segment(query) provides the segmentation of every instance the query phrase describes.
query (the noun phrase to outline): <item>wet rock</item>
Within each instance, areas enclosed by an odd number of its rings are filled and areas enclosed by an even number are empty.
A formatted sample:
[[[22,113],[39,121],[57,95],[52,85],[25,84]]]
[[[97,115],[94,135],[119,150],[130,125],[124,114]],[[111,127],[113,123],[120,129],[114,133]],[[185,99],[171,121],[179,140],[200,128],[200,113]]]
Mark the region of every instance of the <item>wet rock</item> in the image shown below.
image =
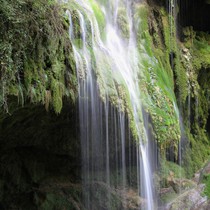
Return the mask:
[[[208,162],[201,172],[201,174],[210,174],[210,162]]]
[[[166,210],[177,210],[188,209],[193,210],[202,209],[206,209],[208,205],[207,197],[203,196],[202,193],[204,189],[205,185],[201,184],[195,188],[188,191],[186,191],[181,194],[170,203],[166,205],[163,209]]]

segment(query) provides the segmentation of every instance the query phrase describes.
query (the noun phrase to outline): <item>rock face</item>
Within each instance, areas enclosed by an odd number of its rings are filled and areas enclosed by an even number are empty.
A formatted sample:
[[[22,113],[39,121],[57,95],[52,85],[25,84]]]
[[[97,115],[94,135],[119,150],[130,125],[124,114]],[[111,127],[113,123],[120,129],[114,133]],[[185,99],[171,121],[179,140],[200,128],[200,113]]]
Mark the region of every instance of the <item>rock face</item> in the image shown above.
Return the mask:
[[[164,210],[169,210],[188,209],[192,210],[203,209],[207,209],[207,197],[203,197],[202,194],[204,187],[204,185],[198,185],[197,187],[191,190],[185,192],[181,194],[173,201],[164,208]]]
[[[181,193],[176,195],[176,196],[172,201],[165,205],[159,208],[158,210],[180,210],[184,209],[197,210],[208,210],[210,206],[209,200],[208,200],[206,196],[203,195],[203,193],[205,186],[204,184],[199,184],[199,185],[192,189],[185,191],[179,192]],[[170,191],[169,193],[171,193]]]
[[[210,173],[210,162],[208,162],[204,168],[203,167],[202,174],[204,174],[209,175]]]
[[[171,188],[167,188],[169,189],[163,194],[169,194],[173,195],[168,197],[170,198],[171,197],[175,198],[170,201],[164,206],[158,209],[161,210],[180,210],[184,209],[197,210],[209,210],[210,206],[210,202],[208,198],[205,194],[206,194],[206,190],[204,189],[208,188],[208,182],[205,182],[205,178],[210,174],[210,163],[207,163],[205,167],[199,171],[195,173],[193,180],[193,181],[189,180],[185,180],[179,181],[181,183],[185,182],[192,183],[187,185],[190,187],[184,188],[183,189],[182,184],[181,185],[177,185],[177,188],[180,189],[178,193],[173,189],[176,193],[175,195]],[[205,184],[201,183],[204,182]]]
[[[11,116],[7,116],[1,121],[0,136],[0,199],[1,209],[26,209],[30,210],[35,209],[62,209],[66,208],[71,209],[76,208],[79,202],[78,194],[81,192],[80,179],[80,142],[78,136],[76,113],[74,105],[66,104],[61,114],[57,116],[53,111],[46,112],[43,106],[27,106],[16,111]]]

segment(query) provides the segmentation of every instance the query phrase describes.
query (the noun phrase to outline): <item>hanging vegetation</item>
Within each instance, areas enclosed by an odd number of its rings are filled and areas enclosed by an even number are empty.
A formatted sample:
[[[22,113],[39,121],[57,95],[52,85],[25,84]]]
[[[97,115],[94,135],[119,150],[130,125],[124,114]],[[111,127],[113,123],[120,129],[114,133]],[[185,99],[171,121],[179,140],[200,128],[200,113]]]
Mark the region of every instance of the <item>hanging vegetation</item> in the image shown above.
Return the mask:
[[[64,16],[64,12],[61,5],[52,0],[47,3],[43,0],[34,1],[30,0],[10,0],[12,1],[1,0],[0,15],[0,61],[1,79],[0,94],[0,104],[4,109],[8,111],[8,101],[9,96],[13,95],[17,96],[20,104],[23,104],[29,100],[34,103],[40,103],[52,106],[57,113],[61,112],[62,104],[62,100],[63,96],[67,96],[74,101],[77,90],[77,81],[76,79],[72,48],[69,38],[68,31],[68,21]]]

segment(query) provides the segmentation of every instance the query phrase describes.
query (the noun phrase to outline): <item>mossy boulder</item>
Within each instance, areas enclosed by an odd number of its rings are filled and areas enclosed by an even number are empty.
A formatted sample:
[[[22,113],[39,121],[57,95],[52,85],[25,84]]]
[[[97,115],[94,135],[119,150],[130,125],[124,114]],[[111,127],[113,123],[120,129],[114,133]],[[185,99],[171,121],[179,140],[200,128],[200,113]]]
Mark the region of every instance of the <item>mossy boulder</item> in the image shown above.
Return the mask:
[[[170,210],[185,209],[190,209],[194,210],[199,209],[207,209],[208,203],[208,202],[205,196],[202,196],[203,188],[205,187],[202,185],[200,185],[195,188],[186,192],[185,192],[181,194],[176,198],[169,204],[167,205],[166,209]]]

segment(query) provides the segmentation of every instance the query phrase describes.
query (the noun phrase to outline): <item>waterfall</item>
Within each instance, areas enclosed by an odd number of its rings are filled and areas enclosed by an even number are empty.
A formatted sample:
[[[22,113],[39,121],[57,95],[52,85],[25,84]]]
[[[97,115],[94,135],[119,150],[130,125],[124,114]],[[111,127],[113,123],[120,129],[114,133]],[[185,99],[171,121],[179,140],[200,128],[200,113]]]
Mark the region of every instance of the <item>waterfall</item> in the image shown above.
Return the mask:
[[[177,4],[176,0],[169,0],[168,6],[169,16],[169,20],[170,32],[170,36],[172,37],[176,36],[176,28],[175,30],[176,24],[176,8]]]
[[[128,209],[127,196],[128,188],[130,188],[129,181],[136,183],[134,187],[139,193],[139,209],[151,210],[155,210],[151,165],[148,132],[147,124],[144,121],[144,115],[142,105],[139,83],[139,75],[141,70],[135,35],[131,2],[128,0],[124,2],[119,0],[107,2],[104,6],[98,6],[100,4],[92,0],[88,1],[81,1],[78,0],[74,2],[75,8],[66,12],[69,18],[70,28],[69,32],[72,43],[75,58],[79,89],[79,99],[78,97],[82,156],[82,176],[83,186],[84,208],[93,210],[102,208],[107,209],[112,209],[113,205],[116,205],[113,200],[114,193],[118,192],[124,201],[119,209]],[[128,29],[125,34],[120,26],[119,19],[120,12],[123,12]],[[136,181],[132,181],[132,167],[136,165]],[[135,126],[131,129],[131,123]]]
[[[188,114],[188,126],[190,130],[191,124],[191,85],[189,79],[188,81],[188,108],[187,106]]]

